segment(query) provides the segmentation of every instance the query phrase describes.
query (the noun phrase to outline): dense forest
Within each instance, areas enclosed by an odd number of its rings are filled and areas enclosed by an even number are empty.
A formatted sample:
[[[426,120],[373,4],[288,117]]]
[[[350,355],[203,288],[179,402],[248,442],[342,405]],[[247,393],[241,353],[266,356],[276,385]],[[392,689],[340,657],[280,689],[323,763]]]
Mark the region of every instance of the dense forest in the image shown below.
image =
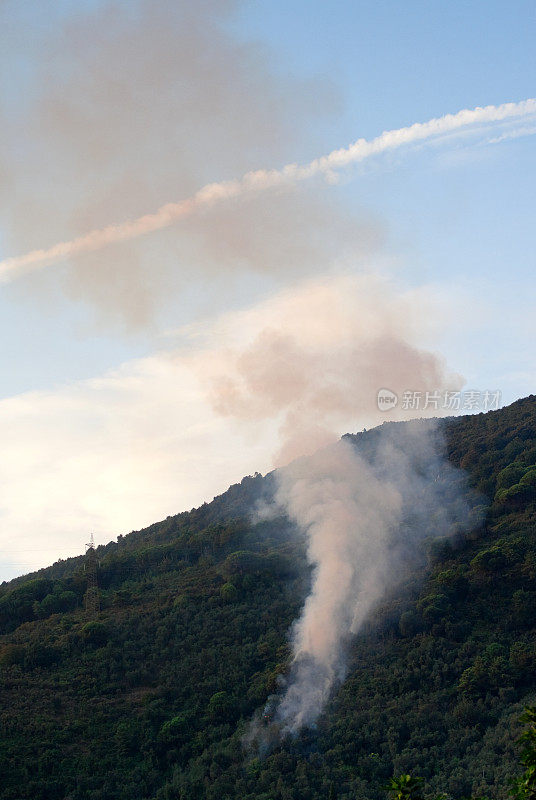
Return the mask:
[[[519,716],[536,701],[536,397],[532,396],[499,411],[442,420],[448,460],[465,470],[485,513],[483,523],[452,540],[431,541],[421,565],[402,580],[351,644],[350,674],[332,698],[317,726],[279,744],[263,757],[244,749],[243,740],[251,715],[264,704],[289,666],[288,631],[306,596],[310,580],[302,535],[283,517],[252,522],[251,513],[259,500],[269,500],[274,491],[274,475],[248,477],[212,502],[97,548],[100,613],[88,617],[83,604],[88,579],[83,558],[70,559],[0,586],[0,800],[297,800],[379,798],[392,775],[407,774],[424,777],[427,792],[507,798],[518,763]],[[377,429],[345,437],[364,453],[373,445]]]

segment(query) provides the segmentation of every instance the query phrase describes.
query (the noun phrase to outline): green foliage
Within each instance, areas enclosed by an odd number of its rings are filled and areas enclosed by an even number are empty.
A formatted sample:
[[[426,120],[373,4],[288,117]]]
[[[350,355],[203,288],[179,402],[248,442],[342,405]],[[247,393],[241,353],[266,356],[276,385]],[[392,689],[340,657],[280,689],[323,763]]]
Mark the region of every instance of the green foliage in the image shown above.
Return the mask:
[[[179,714],[164,723],[161,728],[158,735],[160,741],[168,745],[175,745],[184,741],[188,737],[190,726],[190,719],[188,714]]]
[[[516,462],[500,472],[497,481],[497,491],[495,495],[495,503],[501,506],[512,507],[518,507],[525,502],[536,499],[536,465],[524,466]]]
[[[519,741],[522,746],[521,761],[525,769],[523,775],[516,781],[514,785],[516,797],[520,800],[535,800],[536,796],[536,706],[532,706],[526,708],[524,713],[521,718],[521,722],[526,723],[530,726],[521,736]]]
[[[87,622],[82,605],[86,582],[82,559],[69,559],[0,587],[0,800],[321,800],[325,798],[381,800],[390,775],[423,775],[429,796],[489,796],[504,800],[517,769],[516,721],[523,706],[532,706],[536,697],[536,512],[530,491],[536,455],[536,398],[529,398],[496,413],[451,419],[443,423],[449,460],[468,466],[470,481],[481,494],[477,506],[487,505],[484,521],[475,531],[431,545],[427,564],[402,575],[403,583],[372,615],[365,631],[349,644],[350,670],[313,731],[305,731],[262,755],[244,751],[242,742],[250,719],[278,689],[291,659],[286,636],[310,588],[304,539],[282,518],[251,525],[244,522],[259,500],[270,501],[274,477],[250,476],[207,505],[165,520],[98,549],[101,610],[98,621]],[[523,490],[514,502],[491,502],[498,492],[520,484]],[[376,433],[369,431],[349,439],[366,454]],[[393,791],[418,798],[422,785],[398,785]]]
[[[105,645],[108,639],[108,632],[105,625],[103,623],[95,621],[90,621],[83,626],[81,630],[81,636],[85,644],[99,647]]]
[[[129,718],[118,722],[115,728],[114,739],[118,754],[123,757],[134,756],[138,750],[139,745],[142,738],[142,733],[138,719]]]
[[[458,684],[461,691],[470,694],[482,694],[508,685],[510,680],[510,665],[504,648],[495,643],[488,646],[481,654],[477,655],[471,666],[464,670]]]
[[[413,777],[408,774],[403,774],[399,776],[391,778],[385,788],[393,800],[423,800],[423,787],[424,779],[420,777]]]
[[[449,605],[448,599],[446,595],[441,593],[433,593],[422,598],[419,602],[418,608],[420,609],[423,619],[428,623],[437,621],[443,618]]]
[[[35,618],[34,606],[42,600],[52,587],[51,581],[43,578],[39,578],[25,582],[0,596],[0,633],[6,633],[12,631],[22,624]]]
[[[41,602],[35,602],[33,606],[34,615],[38,618],[45,618],[55,614],[74,610],[77,605],[78,601],[76,594],[72,591],[55,591],[46,595]]]
[[[525,472],[525,468],[521,463],[515,462],[510,464],[498,473],[496,485],[497,490],[508,489],[519,481]]]
[[[210,718],[214,721],[224,721],[231,715],[233,708],[232,700],[226,691],[219,691],[212,695],[207,706],[207,712]]]
[[[499,572],[506,566],[508,559],[506,554],[501,547],[496,545],[492,547],[481,551],[471,560],[470,565],[474,571],[484,575],[493,575]]]
[[[25,648],[23,646],[15,644],[9,644],[4,646],[0,653],[0,667],[9,667],[15,665],[20,665],[24,663],[26,652]]]
[[[524,768],[524,773],[513,782],[515,800],[536,800],[536,706],[527,707],[520,718],[520,722],[530,724],[521,736],[518,741],[522,746],[520,761]],[[408,774],[404,774],[391,778],[385,788],[394,800],[423,800],[423,789],[424,779],[420,777],[415,777]],[[442,793],[434,800],[446,800],[448,794]],[[470,800],[487,800],[487,797],[474,797]]]
[[[403,637],[411,637],[418,631],[418,618],[414,610],[408,610],[401,614],[399,621],[399,628],[400,632]]]
[[[535,615],[535,594],[523,588],[519,588],[512,594],[512,604],[511,602],[513,620],[516,627],[531,626]]]
[[[225,603],[230,603],[234,602],[237,598],[238,594],[236,587],[232,583],[228,582],[222,586],[220,590],[220,594]]]

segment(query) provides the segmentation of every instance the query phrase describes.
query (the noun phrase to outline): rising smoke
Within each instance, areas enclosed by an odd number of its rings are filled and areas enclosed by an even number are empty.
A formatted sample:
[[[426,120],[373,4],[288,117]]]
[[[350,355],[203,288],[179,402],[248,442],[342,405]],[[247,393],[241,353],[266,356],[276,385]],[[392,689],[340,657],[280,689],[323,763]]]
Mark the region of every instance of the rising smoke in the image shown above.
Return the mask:
[[[261,309],[257,309],[255,323],[244,345],[221,352],[205,368],[209,395],[215,412],[238,421],[249,436],[256,421],[272,419],[279,424],[280,446],[274,457],[274,465],[279,466],[328,444],[357,424],[376,424],[386,417],[377,407],[377,390],[385,386],[399,394],[400,402],[389,414],[390,419],[438,415],[437,405],[414,410],[403,407],[404,391],[443,391],[461,389],[464,379],[449,369],[440,355],[422,346],[431,326],[430,319],[438,311],[432,290],[405,291],[386,278],[370,274],[356,276],[333,276],[329,279],[315,280],[291,288]],[[244,330],[252,324],[244,317]]]
[[[233,202],[210,204],[209,199],[218,195],[217,189],[201,191],[202,213],[188,219],[187,228],[175,215],[178,208],[191,208],[190,198],[203,186],[232,179],[265,163],[281,163],[317,146],[312,121],[332,114],[339,106],[338,92],[322,77],[306,80],[273,74],[268,50],[231,34],[232,17],[243,5],[242,0],[132,0],[128,3],[111,0],[87,4],[6,0],[0,4],[0,27],[5,34],[0,51],[0,67],[10,91],[1,92],[0,202],[3,256],[42,248],[69,262],[20,282],[21,290],[38,296],[61,289],[70,297],[92,306],[104,322],[133,329],[152,325],[165,303],[177,298],[201,277],[205,297],[213,284],[225,285],[245,270],[299,272],[327,263],[328,240],[347,241],[362,249],[363,225],[324,192],[267,197],[246,203]],[[4,279],[22,276],[32,261],[20,270],[0,269]],[[128,242],[132,234],[154,233]],[[63,244],[84,239],[84,246]]]
[[[344,206],[343,197],[331,186],[341,170],[388,152],[456,136],[475,135],[481,142],[484,130],[512,136],[512,127],[533,122],[536,115],[535,99],[462,111],[390,131],[308,160],[322,145],[313,135],[315,117],[332,116],[340,106],[339,94],[325,79],[304,80],[276,75],[263,48],[232,36],[233,14],[244,4],[239,0],[132,0],[128,3],[110,0],[88,5],[6,0],[0,4],[0,25],[4,33],[0,64],[8,89],[0,98],[0,208],[3,218],[0,282],[10,282],[32,271],[32,279],[19,281],[23,289],[41,298],[45,288],[54,293],[59,283],[68,296],[93,306],[102,321],[132,329],[153,326],[164,305],[181,297],[201,277],[203,298],[212,291],[218,300],[236,275],[252,272],[275,281],[317,272],[349,253],[359,258],[377,249],[382,232],[379,224]],[[285,164],[275,169],[260,165]]]
[[[276,513],[282,512],[306,535],[308,560],[312,568],[311,591],[290,634],[293,655],[290,671],[277,696],[270,699],[267,710],[269,725],[254,721],[248,739],[265,748],[273,737],[294,733],[314,723],[334,688],[346,674],[348,645],[380,600],[416,567],[427,539],[448,537],[471,524],[463,473],[450,466],[444,457],[440,429],[434,419],[384,423],[361,438],[358,451],[348,439],[337,440],[337,431],[351,428],[353,419],[375,424],[386,416],[375,404],[379,387],[389,387],[402,396],[404,389],[439,392],[462,388],[463,378],[450,372],[440,355],[420,346],[434,311],[433,296],[423,290],[402,292],[393,282],[375,275],[337,276],[293,288],[257,312],[249,345],[218,353],[219,363],[209,362],[210,394],[215,411],[238,420],[245,430],[259,421],[279,420],[280,448],[275,457],[278,487],[275,500]],[[422,408],[413,411],[400,405],[390,413],[390,419],[423,416]],[[442,410],[433,405],[424,411],[430,417]],[[243,316],[243,327],[247,330],[252,321]]]
[[[311,588],[300,616],[291,629],[292,660],[288,676],[282,681],[280,693],[269,700],[265,713],[269,725],[254,719],[248,738],[263,750],[274,740],[314,724],[335,687],[346,676],[348,646],[379,602],[409,575],[423,555],[423,546],[427,540],[449,537],[472,524],[464,473],[450,466],[444,457],[441,432],[434,421],[415,420],[405,423],[388,423],[369,433],[360,450],[346,438],[278,471],[277,504],[307,536],[307,558],[313,570]]]
[[[290,163],[279,169],[261,169],[249,172],[238,179],[209,183],[184,200],[166,203],[152,213],[145,214],[135,219],[93,230],[72,240],[64,241],[47,248],[34,250],[22,256],[13,257],[0,262],[0,277],[48,265],[64,258],[99,250],[112,244],[124,242],[167,227],[202,210],[212,210],[215,206],[242,198],[251,200],[260,193],[292,187],[301,182],[321,175],[329,181],[337,182],[337,171],[382,153],[412,144],[436,139],[453,133],[471,129],[475,125],[487,125],[529,117],[533,119],[536,113],[536,100],[531,98],[520,102],[468,109],[396,130],[387,131],[372,140],[359,139],[348,147],[339,149],[303,165]],[[525,134],[532,133],[532,129],[524,128]]]
[[[352,252],[374,249],[376,233],[318,193],[298,193],[296,186],[317,176],[332,181],[338,170],[381,153],[467,129],[534,116],[536,101],[478,108],[381,134],[301,165],[293,163],[292,141],[302,138],[314,109],[333,109],[332,93],[320,84],[280,86],[254,47],[233,41],[224,26],[236,3],[205,0],[199,3],[139,0],[130,4],[106,2],[57,26],[39,25],[39,3],[1,5],[12,28],[2,58],[19,63],[8,49],[25,47],[23,91],[11,92],[2,109],[6,124],[0,133],[9,158],[0,164],[0,196],[7,221],[2,241],[10,253],[24,253],[0,263],[4,280],[68,256],[72,267],[65,279],[70,293],[95,304],[101,312],[135,326],[149,321],[173,277],[189,284],[195,272],[211,277],[236,271],[308,273],[332,260],[336,243],[347,242]],[[294,301],[288,302],[285,325],[267,326],[250,345],[221,357],[224,373],[210,380],[213,408],[239,421],[279,418],[282,444],[276,463],[326,448],[281,470],[277,502],[308,535],[308,556],[313,569],[312,591],[292,632],[293,660],[288,682],[274,703],[276,724],[290,734],[313,723],[334,685],[344,677],[346,644],[381,597],[411,566],[426,536],[447,535],[467,518],[459,478],[441,459],[436,438],[429,427],[385,428],[370,458],[359,456],[346,441],[326,446],[343,425],[378,415],[374,395],[382,385],[396,391],[458,389],[462,379],[448,373],[441,358],[417,345],[411,329],[422,312],[417,298],[403,302],[385,286],[373,288],[362,279],[350,296],[321,289],[302,326],[293,325]],[[36,11],[34,36],[26,35],[33,14],[11,15],[21,5]],[[142,238],[133,251],[127,242],[157,230],[164,239]],[[275,162],[288,164],[280,170],[257,170],[256,165]],[[26,97],[13,114],[9,102],[15,94]],[[53,28],[54,34],[44,42],[38,37]],[[179,225],[188,217],[186,233]]]

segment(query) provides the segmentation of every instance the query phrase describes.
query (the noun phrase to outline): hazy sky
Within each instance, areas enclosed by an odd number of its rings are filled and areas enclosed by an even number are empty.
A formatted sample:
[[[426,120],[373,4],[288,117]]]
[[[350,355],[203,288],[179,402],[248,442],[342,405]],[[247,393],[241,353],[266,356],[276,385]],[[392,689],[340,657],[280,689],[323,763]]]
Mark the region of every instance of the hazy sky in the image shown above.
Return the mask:
[[[204,501],[253,470],[267,471],[288,448],[289,426],[321,444],[325,432],[341,433],[382,421],[374,404],[377,381],[395,389],[501,390],[503,404],[534,391],[535,155],[536,114],[485,123],[382,152],[332,174],[224,200],[195,211],[162,230],[19,274],[0,285],[0,429],[3,445],[0,482],[0,579],[81,551],[91,530],[99,543]],[[0,4],[0,261],[154,212],[164,204],[184,201],[208,183],[239,179],[246,171],[302,164],[356,141],[475,107],[523,101],[536,95],[536,10],[533,2],[382,2],[295,0],[265,2],[136,0],[125,2],[4,0]],[[304,424],[315,416],[315,432]]]

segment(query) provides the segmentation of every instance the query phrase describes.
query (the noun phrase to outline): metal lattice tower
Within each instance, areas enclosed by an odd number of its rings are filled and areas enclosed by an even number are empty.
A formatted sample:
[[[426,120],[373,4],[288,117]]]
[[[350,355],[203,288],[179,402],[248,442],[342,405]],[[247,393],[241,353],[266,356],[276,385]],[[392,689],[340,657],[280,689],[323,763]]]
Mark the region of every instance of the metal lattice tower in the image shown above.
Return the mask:
[[[93,618],[97,616],[100,610],[100,602],[97,578],[97,564],[94,540],[93,533],[90,537],[90,542],[86,544],[86,554],[85,567],[87,582],[87,589],[85,595],[85,609],[87,614]]]

